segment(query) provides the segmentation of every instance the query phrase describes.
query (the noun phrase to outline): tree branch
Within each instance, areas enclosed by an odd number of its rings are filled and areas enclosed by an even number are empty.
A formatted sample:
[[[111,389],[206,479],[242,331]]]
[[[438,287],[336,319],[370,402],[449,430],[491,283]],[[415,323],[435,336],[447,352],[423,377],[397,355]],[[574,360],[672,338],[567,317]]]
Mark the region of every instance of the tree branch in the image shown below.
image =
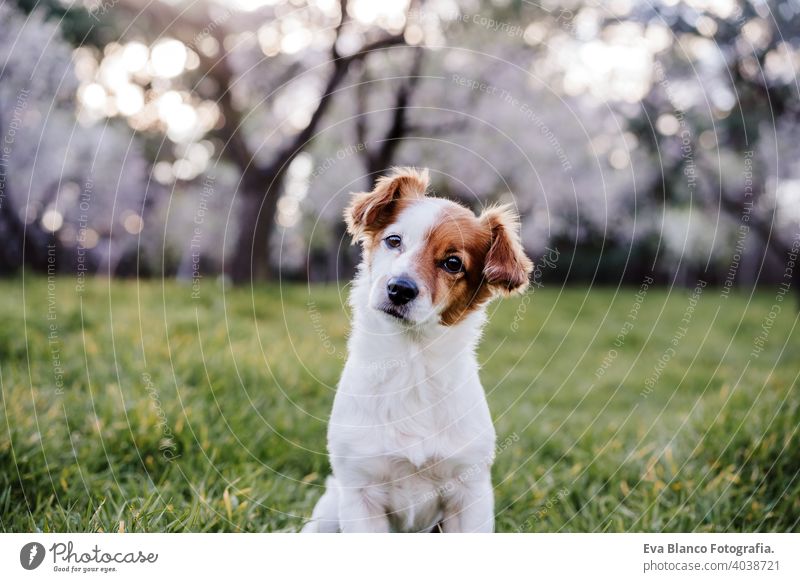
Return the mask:
[[[368,44],[359,51],[345,57],[341,57],[333,62],[333,68],[328,78],[320,100],[308,124],[284,148],[280,149],[269,166],[273,175],[277,175],[285,170],[286,165],[307,143],[315,133],[317,125],[329,107],[337,88],[347,73],[351,64],[361,61],[372,52],[395,46],[405,44],[404,36],[401,34],[388,36]]]
[[[367,121],[368,93],[367,89],[371,80],[368,71],[361,75],[361,79],[356,88],[356,97],[357,115],[354,123],[357,143],[363,144],[367,144]],[[362,68],[366,68],[362,63]],[[366,153],[369,157],[369,152]]]

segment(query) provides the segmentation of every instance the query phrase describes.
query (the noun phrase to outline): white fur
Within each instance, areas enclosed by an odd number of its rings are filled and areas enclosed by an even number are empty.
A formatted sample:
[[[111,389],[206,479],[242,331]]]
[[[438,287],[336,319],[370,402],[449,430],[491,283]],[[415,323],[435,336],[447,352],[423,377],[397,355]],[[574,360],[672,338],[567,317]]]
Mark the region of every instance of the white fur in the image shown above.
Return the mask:
[[[475,350],[485,318],[483,309],[475,311],[454,326],[442,326],[437,318],[444,306],[432,305],[430,291],[420,283],[420,295],[413,301],[405,323],[378,309],[386,299],[386,280],[393,275],[415,276],[414,258],[424,244],[425,234],[451,203],[427,197],[406,210],[383,233],[402,235],[403,245],[400,249],[376,248],[369,264],[362,264],[350,297],[354,318],[348,358],[339,384],[329,425],[328,444],[333,474],[304,531],[351,532],[426,531],[441,523],[445,532],[489,532],[494,529],[493,492],[490,477],[496,438],[485,396],[479,380]]]

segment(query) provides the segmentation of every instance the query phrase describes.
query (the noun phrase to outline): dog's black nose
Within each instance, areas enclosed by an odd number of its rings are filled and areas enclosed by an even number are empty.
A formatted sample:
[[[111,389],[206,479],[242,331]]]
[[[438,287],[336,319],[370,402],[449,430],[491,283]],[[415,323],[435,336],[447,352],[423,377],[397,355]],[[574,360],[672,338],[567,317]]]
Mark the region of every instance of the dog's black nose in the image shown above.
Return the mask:
[[[416,298],[419,292],[418,288],[414,282],[408,279],[399,277],[396,277],[389,280],[387,286],[388,296],[391,302],[395,305],[404,305]]]

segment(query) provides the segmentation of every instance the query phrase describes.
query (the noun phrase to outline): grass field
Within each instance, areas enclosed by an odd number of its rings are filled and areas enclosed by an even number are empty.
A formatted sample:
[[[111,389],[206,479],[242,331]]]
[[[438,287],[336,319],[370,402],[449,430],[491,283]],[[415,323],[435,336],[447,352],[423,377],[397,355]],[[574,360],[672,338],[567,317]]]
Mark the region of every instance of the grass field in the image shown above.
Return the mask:
[[[310,513],[329,468],[324,452],[326,420],[346,352],[347,314],[342,290],[332,287],[278,286],[223,292],[214,281],[204,282],[193,300],[191,287],[174,283],[94,280],[78,295],[75,278],[24,278],[0,283],[0,380],[3,394],[0,427],[0,530],[13,531],[295,531]],[[797,312],[788,297],[771,316],[776,290],[724,298],[710,286],[693,302],[688,290],[651,290],[623,289],[546,289],[496,305],[478,356],[499,438],[495,470],[497,531],[800,531],[800,410]]]

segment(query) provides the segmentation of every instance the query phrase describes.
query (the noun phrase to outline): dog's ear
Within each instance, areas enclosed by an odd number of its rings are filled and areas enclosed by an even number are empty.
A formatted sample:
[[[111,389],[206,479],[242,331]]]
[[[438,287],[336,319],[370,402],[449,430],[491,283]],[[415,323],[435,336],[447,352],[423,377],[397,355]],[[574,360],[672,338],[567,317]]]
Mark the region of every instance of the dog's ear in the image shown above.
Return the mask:
[[[354,243],[364,238],[368,233],[380,230],[389,224],[395,212],[398,201],[408,198],[423,198],[429,182],[429,178],[427,169],[421,171],[411,168],[395,168],[391,174],[379,178],[372,192],[353,193],[350,205],[345,209],[344,216],[348,231],[352,235]]]
[[[533,269],[533,265],[530,259],[526,256],[521,243],[519,231],[520,227],[518,214],[513,209],[511,204],[487,208],[479,217],[488,227],[491,231],[491,245],[485,259],[483,272],[485,283],[499,292],[506,295],[524,291],[529,283],[529,276]]]

